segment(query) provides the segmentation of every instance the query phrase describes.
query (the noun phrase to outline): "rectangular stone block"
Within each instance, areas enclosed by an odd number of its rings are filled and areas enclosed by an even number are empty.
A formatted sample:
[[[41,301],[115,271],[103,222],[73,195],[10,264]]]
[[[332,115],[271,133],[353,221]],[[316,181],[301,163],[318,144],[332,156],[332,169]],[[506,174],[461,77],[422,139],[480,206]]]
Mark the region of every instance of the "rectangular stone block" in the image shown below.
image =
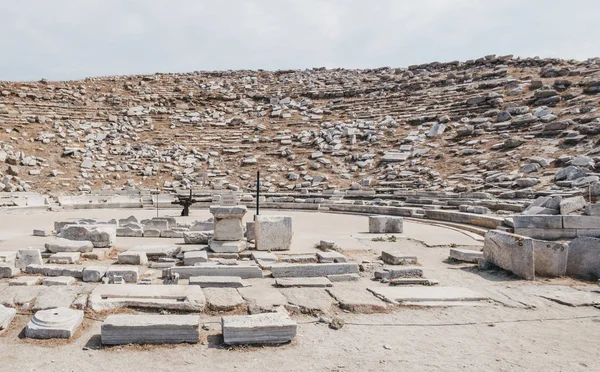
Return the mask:
[[[108,278],[110,283],[113,283],[115,276],[122,277],[125,282],[130,283],[137,283],[139,275],[138,267],[134,266],[118,265],[113,265],[108,268],[106,273],[106,277]]]
[[[409,266],[405,266],[403,267],[389,268],[385,268],[380,271],[375,271],[374,274],[375,279],[388,279],[388,280],[392,279],[401,278],[418,277],[422,277],[423,273],[423,269],[419,267]]]
[[[95,311],[109,310],[129,307],[134,308],[162,309],[180,311],[202,312],[204,310],[206,301],[203,293],[200,287],[195,286],[173,285],[106,284],[97,286],[92,292],[89,297],[88,304],[90,308]]]
[[[255,217],[255,245],[257,250],[266,251],[276,251],[289,250],[291,245],[292,237],[292,217],[286,216],[270,216],[260,215]]]
[[[201,262],[207,262],[208,260],[207,252],[205,251],[192,251],[190,252],[185,252],[184,255],[184,266],[194,266],[196,263]]]
[[[403,217],[387,216],[369,216],[369,233],[403,233]]]
[[[382,251],[381,258],[386,264],[395,265],[408,265],[417,264],[417,257],[413,256],[407,256],[396,250],[386,249]]]
[[[267,313],[243,316],[232,316],[222,317],[221,321],[224,343],[229,345],[252,344],[279,344],[289,342],[295,337],[297,329],[297,323],[284,314],[280,313]]]
[[[561,243],[534,239],[533,242],[534,251],[535,271],[536,275],[547,277],[558,277],[566,275],[569,249],[567,243]]]
[[[535,280],[535,269],[533,239],[526,237],[494,230],[490,230],[485,235],[484,245],[483,249],[484,259],[499,267],[511,272],[518,276],[527,280]]]
[[[0,252],[0,263],[15,264],[17,257],[17,251],[4,251]]]
[[[563,227],[566,229],[600,229],[600,216],[582,216],[575,215],[571,216],[562,216],[563,220]]]
[[[420,302],[475,301],[484,301],[488,299],[487,296],[481,295],[467,288],[457,287],[389,287],[368,288],[368,290],[378,297],[389,303],[395,304],[407,302]]]
[[[580,237],[573,240],[569,243],[569,249],[567,261],[567,275],[585,279],[598,280],[600,277],[600,239],[591,237]]]
[[[590,204],[586,206],[584,213],[589,216],[600,216],[600,204]]]
[[[346,257],[342,254],[338,252],[334,251],[325,251],[323,252],[317,252],[317,257],[320,263],[342,263],[347,262],[347,261]]]
[[[578,236],[577,235],[578,229],[566,229],[532,228],[514,228],[515,234],[524,236],[536,239],[547,240],[551,240],[572,239]]]
[[[271,266],[271,272],[275,278],[292,277],[316,277],[343,274],[358,274],[359,272],[357,263],[325,263],[323,264],[275,264]]]
[[[36,249],[20,249],[17,254],[18,257],[16,261],[15,266],[21,269],[25,269],[29,265],[33,264],[38,265],[44,264],[43,263],[41,255],[40,250]]]
[[[109,315],[102,324],[101,329],[101,343],[105,345],[140,344],[166,344],[189,343],[197,343],[200,335],[199,328],[199,317],[194,315]]]
[[[99,282],[105,275],[108,269],[107,267],[99,266],[89,266],[84,268],[83,272],[83,276],[82,278],[84,282]]]
[[[75,278],[67,276],[60,276],[58,277],[52,277],[44,278],[42,284],[46,286],[69,286],[75,282]]]
[[[4,263],[0,263],[0,278],[11,278],[16,275],[20,273],[20,269],[8,264]]]
[[[60,252],[54,254],[48,258],[48,263],[61,264],[73,264],[77,262],[80,258],[81,253],[79,252]]]
[[[566,215],[572,212],[582,209],[586,206],[586,202],[583,196],[578,196],[574,197],[568,198],[563,198],[560,202],[560,212],[562,215]]]
[[[210,239],[208,243],[211,250],[216,253],[237,253],[241,251],[246,249],[247,245],[246,241],[241,240],[225,241]]]
[[[465,262],[476,263],[481,259],[483,259],[483,252],[479,251],[462,249],[450,249],[449,257],[456,260]]]
[[[542,229],[563,229],[563,216],[557,215],[518,215],[513,217],[514,228]]]
[[[127,251],[118,254],[117,259],[119,264],[124,265],[144,265],[148,263],[148,259],[145,252]]]
[[[217,265],[213,266],[178,266],[171,268],[172,274],[178,273],[181,279],[187,279],[191,277],[208,276],[228,276],[239,277],[243,279],[254,278],[262,278],[263,276],[262,270],[257,266],[236,266]]]
[[[329,287],[333,286],[332,282],[328,278],[324,277],[312,277],[308,278],[280,278],[276,279],[276,286],[287,288],[288,287]]]
[[[112,247],[116,241],[116,225],[102,224],[97,224],[93,225],[68,225],[63,227],[59,237],[71,240],[84,241],[91,241],[95,248]]]
[[[14,318],[16,314],[16,309],[12,308],[5,307],[4,305],[0,304],[0,334],[8,328]]]

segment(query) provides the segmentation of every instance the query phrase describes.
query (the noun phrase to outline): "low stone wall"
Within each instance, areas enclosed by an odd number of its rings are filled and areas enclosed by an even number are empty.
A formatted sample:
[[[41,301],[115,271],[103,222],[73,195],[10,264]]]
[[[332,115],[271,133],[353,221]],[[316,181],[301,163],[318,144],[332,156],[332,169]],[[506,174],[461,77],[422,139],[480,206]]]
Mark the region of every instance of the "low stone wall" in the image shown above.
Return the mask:
[[[551,240],[568,240],[580,237],[600,237],[600,216],[570,215],[533,215],[531,216],[523,215],[513,217],[515,233],[518,234],[538,239]]]
[[[483,215],[450,211],[436,210],[425,210],[425,216],[430,219],[451,222],[474,225],[491,229],[495,229],[503,223],[504,219],[500,217],[487,216]]]
[[[328,206],[330,211],[350,212],[357,213],[381,214],[398,216],[409,217],[413,216],[416,208],[396,207],[382,206],[364,205],[342,204],[332,204]]]

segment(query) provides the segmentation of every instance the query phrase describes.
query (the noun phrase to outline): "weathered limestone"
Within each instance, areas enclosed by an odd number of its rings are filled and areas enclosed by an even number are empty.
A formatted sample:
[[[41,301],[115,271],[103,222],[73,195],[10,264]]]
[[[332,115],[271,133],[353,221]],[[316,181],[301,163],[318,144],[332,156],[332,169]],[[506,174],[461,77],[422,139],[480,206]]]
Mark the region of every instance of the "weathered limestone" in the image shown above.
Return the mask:
[[[208,276],[228,276],[239,277],[243,279],[256,278],[263,278],[262,270],[257,266],[240,266],[218,265],[210,266],[208,265],[204,266],[182,266],[172,267],[170,270],[174,273],[178,273],[181,279],[186,279],[191,277]]]
[[[321,252],[317,252],[317,257],[320,263],[343,263],[347,262],[347,261],[346,257],[342,254],[338,252],[334,251],[319,251]]]
[[[181,250],[180,246],[168,245],[144,245],[140,246],[136,246],[127,251],[130,252],[141,252],[145,253],[148,260],[157,260],[163,258],[171,258],[178,254]]]
[[[15,264],[17,257],[17,251],[3,251],[1,252],[0,253],[0,263],[5,263],[11,265],[15,265]]]
[[[197,277],[189,277],[189,285],[198,285],[202,288],[240,288],[250,286],[250,284],[239,277],[229,276],[201,276]]]
[[[18,251],[15,266],[21,269],[25,269],[27,266],[32,264],[39,265],[43,264],[43,263],[40,251],[37,249],[22,249]]]
[[[251,314],[269,312],[274,312],[279,308],[287,304],[286,299],[278,289],[271,287],[259,287],[254,286],[237,289],[240,295],[247,301],[249,313]]]
[[[403,217],[387,216],[369,216],[369,233],[403,233]]]
[[[313,277],[311,278],[280,278],[276,279],[276,285],[280,287],[330,287],[334,285],[328,278],[324,277]]]
[[[263,251],[276,251],[289,250],[291,245],[292,237],[292,218],[288,216],[273,216],[259,215],[255,217],[255,234],[254,234],[256,249]]]
[[[223,241],[212,239],[210,239],[208,243],[211,250],[216,253],[236,253],[246,249],[247,244],[244,240]]]
[[[145,252],[133,251],[127,251],[118,254],[117,258],[118,264],[125,265],[144,265],[148,263],[148,259]]]
[[[138,266],[117,265],[113,265],[108,268],[105,275],[109,279],[109,283],[113,283],[116,276],[117,277],[122,277],[126,283],[137,283],[139,275]]]
[[[82,287],[58,285],[60,286],[46,286],[36,296],[32,309],[33,311],[51,309],[59,307],[63,307],[67,308],[71,306],[79,294]]]
[[[75,282],[75,278],[68,276],[61,276],[57,277],[48,277],[43,279],[43,283],[42,284],[46,286],[69,286]]]
[[[373,294],[387,302],[394,304],[410,302],[420,302],[475,301],[484,301],[489,299],[485,296],[477,293],[467,288],[457,287],[391,287],[383,287],[367,288]]]
[[[205,298],[201,288],[196,286],[170,285],[146,285],[146,286],[127,284],[119,285],[111,284],[97,286],[89,296],[88,303],[89,308],[95,311],[107,310],[130,307],[137,308],[148,308],[184,311],[203,312],[205,305]]]
[[[280,290],[285,297],[288,303],[285,307],[288,311],[299,313],[314,315],[319,314],[326,314],[330,312],[334,305],[334,301],[330,295],[325,290],[316,288],[287,288]]]
[[[246,304],[245,301],[235,288],[203,288],[202,290],[205,296],[208,308],[213,311],[222,312],[226,312],[238,310],[245,308]]]
[[[199,328],[199,317],[194,315],[109,315],[102,324],[101,329],[101,343],[105,345],[140,344],[166,344],[189,343],[197,343],[200,335]]]
[[[84,268],[82,275],[82,280],[85,282],[98,282],[105,276],[108,269],[107,267],[99,266],[88,266]]]
[[[449,258],[459,261],[474,263],[478,263],[480,259],[484,258],[482,251],[469,250],[463,249],[450,249]]]
[[[222,327],[224,343],[229,345],[250,344],[277,344],[289,342],[295,337],[297,328],[296,322],[291,319],[287,315],[280,313],[267,313],[244,316],[232,316],[222,317]]]
[[[403,254],[397,250],[388,249],[384,249],[381,254],[381,258],[386,264],[395,265],[413,265],[417,263],[417,257],[413,256],[407,256]]]
[[[242,222],[242,218],[247,212],[247,208],[244,206],[211,206],[210,211],[214,218],[214,239],[219,241],[229,241],[242,240],[244,237],[244,232]]]
[[[119,237],[142,237],[144,236],[144,232],[143,228],[137,228],[133,226],[124,226],[122,227],[118,227],[116,230],[116,236]]]
[[[535,280],[535,270],[533,240],[526,237],[494,230],[490,230],[485,235],[484,247],[483,248],[484,259],[499,267],[512,272],[516,275],[527,280]]]
[[[56,238],[50,242],[45,244],[45,248],[49,251],[54,253],[65,252],[82,252],[80,253],[88,252],[92,252],[94,247],[93,243],[90,241],[81,240],[83,241],[72,240],[61,238]]]
[[[544,277],[558,277],[566,275],[567,269],[567,262],[569,251],[569,246],[565,243],[561,243],[539,240],[533,239],[535,270],[535,274]]]
[[[355,313],[366,313],[383,312],[387,310],[387,306],[386,304],[363,289],[364,290],[357,290],[353,288],[328,288],[327,291],[339,304],[340,308]]]
[[[251,258],[257,262],[276,262],[278,261],[278,257],[274,253],[263,251],[253,251],[251,254]]]
[[[61,338],[71,338],[83,321],[84,315],[83,311],[79,310],[74,310],[62,307],[51,309],[37,311],[25,329],[25,337],[30,338],[42,339]]]
[[[391,268],[385,268],[380,271],[375,271],[374,275],[376,279],[385,279],[389,280],[392,279],[401,278],[422,277],[423,273],[423,269],[419,267],[409,266],[403,266],[405,267]]]
[[[48,258],[48,263],[59,264],[73,264],[77,262],[80,258],[81,253],[79,252],[60,252],[54,254]]]
[[[600,276],[600,239],[591,237],[580,237],[573,240],[569,243],[567,266],[567,275],[587,279],[597,280]]]
[[[95,225],[68,225],[63,227],[60,234],[60,237],[71,240],[84,241],[91,241],[95,248],[111,247],[116,242],[116,225],[100,224]]]
[[[7,329],[14,318],[16,314],[16,309],[12,308],[8,308],[1,304],[0,305],[0,334]]]
[[[184,252],[184,266],[194,266],[196,263],[201,262],[208,262],[208,256],[206,251],[192,251],[188,252]]]
[[[9,286],[34,286],[38,284],[42,278],[38,276],[23,276],[16,278],[9,281]]]
[[[16,275],[22,271],[20,269],[8,264],[4,263],[0,263],[0,279],[3,278],[11,278]]]
[[[212,230],[210,231],[189,231],[183,232],[183,236],[185,244],[208,244],[209,240],[212,238],[214,234]]]
[[[577,196],[570,198],[563,198],[560,203],[560,212],[562,215],[566,215],[572,212],[585,208],[586,204],[585,199],[581,196]]]
[[[354,263],[329,263],[325,264],[276,264],[272,265],[271,270],[272,273],[275,278],[294,277],[315,277],[342,274],[359,274],[358,265]]]

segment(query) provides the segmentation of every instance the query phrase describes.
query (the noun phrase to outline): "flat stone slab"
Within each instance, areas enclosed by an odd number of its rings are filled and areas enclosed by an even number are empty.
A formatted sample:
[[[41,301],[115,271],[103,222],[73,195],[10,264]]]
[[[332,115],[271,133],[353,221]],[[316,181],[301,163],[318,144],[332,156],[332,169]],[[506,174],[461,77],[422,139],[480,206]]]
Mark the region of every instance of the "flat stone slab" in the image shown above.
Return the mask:
[[[358,274],[359,270],[357,264],[353,263],[328,263],[324,264],[275,264],[271,266],[271,272],[275,278],[292,277],[316,277],[341,274]]]
[[[260,287],[247,287],[245,288],[239,288],[238,291],[243,298],[248,302],[248,307],[251,314],[275,311],[277,307],[287,305],[287,300],[279,290],[271,287],[262,288]]]
[[[219,265],[215,265],[213,266],[179,266],[171,268],[172,273],[178,273],[181,279],[187,279],[191,277],[208,276],[228,276],[239,277],[243,279],[256,278],[262,278],[263,276],[262,270],[257,266],[241,266]]]
[[[419,302],[426,301],[430,302],[451,301],[481,301],[488,300],[488,297],[477,293],[467,288],[457,287],[375,287],[367,289],[372,293],[387,302],[394,304],[409,302]]]
[[[250,286],[251,284],[239,277],[229,276],[201,276],[197,277],[189,277],[189,285],[198,285],[202,288],[241,288]]]
[[[144,252],[149,260],[157,260],[160,258],[171,258],[178,254],[181,250],[180,246],[168,245],[139,245],[141,246],[136,246],[130,249],[129,252]]]
[[[427,286],[440,284],[439,283],[439,281],[431,279],[419,278],[399,278],[395,279],[391,279],[388,284],[394,286],[399,285],[427,285]]]
[[[264,251],[253,251],[251,254],[251,258],[257,262],[261,261],[268,262],[277,262],[278,260],[278,256],[273,253]]]
[[[347,258],[342,254],[338,252],[334,251],[320,251],[322,252],[317,252],[317,257],[319,262],[322,263],[343,263],[347,262]]]
[[[54,254],[48,258],[48,263],[59,264],[73,264],[77,262],[80,258],[81,253],[79,252],[60,252]]]
[[[564,305],[576,307],[583,306],[592,306],[600,304],[600,293],[589,291],[585,291],[566,286],[560,286],[546,285],[542,286],[532,285],[530,286],[526,286],[518,287],[521,291],[541,297]]]
[[[202,290],[206,298],[208,308],[213,311],[220,312],[236,311],[246,307],[246,303],[245,301],[235,288],[203,288]]]
[[[88,300],[88,305],[91,310],[98,311],[132,307],[135,308],[148,308],[184,311],[202,312],[205,306],[206,300],[201,288],[196,286],[174,285],[149,285],[145,286],[126,284],[107,284],[97,286],[92,292]]]
[[[286,308],[290,311],[313,315],[318,314],[324,314],[329,313],[334,305],[334,302],[332,298],[325,290],[316,288],[285,288],[280,291],[286,297],[288,304]]]
[[[449,258],[459,261],[473,263],[478,263],[479,260],[484,258],[483,252],[474,250],[458,249],[450,249]]]
[[[51,309],[38,311],[33,317],[27,325],[25,329],[25,337],[39,339],[65,338],[67,339],[72,337],[82,322],[84,317],[84,312],[80,310],[75,310],[64,307],[60,307]]]
[[[334,298],[338,301],[340,308],[355,313],[368,313],[385,312],[387,309],[387,304],[374,296],[364,289],[344,288],[329,288],[325,290]]]
[[[102,324],[101,329],[101,343],[105,345],[140,344],[167,344],[190,343],[197,343],[200,335],[199,328],[199,317],[194,315],[109,315]]]
[[[386,249],[382,251],[381,258],[386,264],[393,265],[412,265],[416,264],[418,260],[416,256],[407,256],[401,252],[397,250],[391,249]]]
[[[230,316],[222,317],[221,321],[224,343],[230,345],[253,344],[278,344],[290,342],[295,337],[297,330],[297,323],[284,314],[280,313],[267,313],[265,314],[259,314],[243,316]]]
[[[75,278],[71,277],[64,276],[60,276],[58,277],[52,277],[44,278],[42,284],[46,286],[69,286],[73,284],[76,280]]]
[[[63,307],[67,308],[71,306],[79,294],[82,290],[82,287],[68,286],[49,286],[47,287],[42,287],[35,299],[35,301],[32,309],[33,311],[50,309],[54,308]],[[17,286],[12,288],[18,288]]]
[[[375,279],[389,279],[404,278],[423,277],[423,271],[421,267],[409,266],[400,266],[402,267],[385,268],[382,270],[375,271],[374,274]]]
[[[90,241],[81,241],[71,240],[63,238],[56,238],[45,244],[45,248],[49,251],[54,253],[65,252],[82,252],[80,253],[88,252],[92,252],[94,247],[93,243]]]
[[[501,268],[511,272],[518,276],[527,280],[535,280],[534,252],[533,239],[526,237],[494,230],[490,230],[485,235],[483,250],[485,260]]]
[[[276,285],[280,287],[332,287],[333,283],[329,279],[325,277],[313,277],[309,278],[276,278]]]
[[[0,304],[0,333],[1,333],[7,329],[14,318],[16,314],[16,309],[12,308],[8,308]]]
[[[15,278],[9,281],[9,286],[33,286],[39,283],[42,279],[42,277],[38,276],[20,276],[22,277]]]
[[[213,252],[218,253],[236,253],[246,249],[247,245],[247,242],[242,240],[224,241],[219,241],[214,239],[210,239],[208,243],[209,247]]]
[[[353,273],[349,274],[339,274],[327,275],[326,277],[332,282],[342,282],[357,281],[360,279],[360,275],[357,273]]]

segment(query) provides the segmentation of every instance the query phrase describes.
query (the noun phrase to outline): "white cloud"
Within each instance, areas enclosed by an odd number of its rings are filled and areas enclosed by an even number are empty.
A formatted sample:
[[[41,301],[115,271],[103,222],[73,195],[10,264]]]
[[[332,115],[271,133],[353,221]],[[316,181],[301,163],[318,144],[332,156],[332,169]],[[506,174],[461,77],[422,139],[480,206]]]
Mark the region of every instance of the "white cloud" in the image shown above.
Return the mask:
[[[583,59],[594,56],[600,49],[600,32],[593,19],[600,9],[600,3],[594,0],[565,1],[559,0],[506,0],[493,2],[485,0],[223,0],[30,0],[18,2],[0,1],[0,80],[40,79],[71,79],[100,75],[190,71],[204,69],[269,69],[308,68],[317,66],[362,68],[384,66],[401,66],[432,61],[464,60],[490,54],[536,55]]]

